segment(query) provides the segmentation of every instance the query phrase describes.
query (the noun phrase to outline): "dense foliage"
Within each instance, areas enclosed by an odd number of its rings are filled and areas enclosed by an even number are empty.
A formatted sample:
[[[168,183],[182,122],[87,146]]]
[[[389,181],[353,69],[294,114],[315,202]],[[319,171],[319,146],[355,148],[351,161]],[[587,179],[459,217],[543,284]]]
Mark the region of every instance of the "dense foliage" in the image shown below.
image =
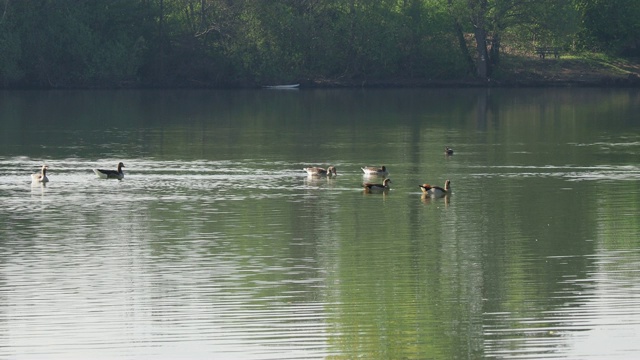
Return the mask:
[[[504,52],[532,54],[536,46],[559,46],[569,50],[595,50],[617,54],[631,54],[636,51],[640,37],[640,2],[631,0],[273,0],[0,0],[0,85],[29,87],[207,86],[250,86],[255,84],[297,82],[304,80],[359,83],[384,80],[405,81],[412,79],[451,80],[469,78],[487,79]]]

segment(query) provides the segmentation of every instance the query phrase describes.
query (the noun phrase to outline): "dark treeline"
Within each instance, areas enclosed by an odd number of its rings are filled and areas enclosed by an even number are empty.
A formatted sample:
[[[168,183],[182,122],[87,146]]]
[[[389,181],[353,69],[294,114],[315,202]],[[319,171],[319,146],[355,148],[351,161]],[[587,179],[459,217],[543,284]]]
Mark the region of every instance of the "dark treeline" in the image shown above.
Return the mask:
[[[618,56],[637,55],[640,36],[640,1],[632,0],[253,0],[0,0],[0,84],[5,87],[219,87],[307,81],[358,83],[384,81],[486,79],[499,64],[503,54],[531,54],[537,46],[561,47],[566,51],[598,51]]]

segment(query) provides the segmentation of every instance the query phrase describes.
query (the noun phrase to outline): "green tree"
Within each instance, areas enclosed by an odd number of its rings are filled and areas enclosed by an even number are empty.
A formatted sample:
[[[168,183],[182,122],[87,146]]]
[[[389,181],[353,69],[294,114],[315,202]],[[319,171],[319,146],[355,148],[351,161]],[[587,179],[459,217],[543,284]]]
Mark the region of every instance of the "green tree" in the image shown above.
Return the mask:
[[[5,0],[4,4],[1,4],[0,27],[0,83],[6,86],[14,82],[21,80],[24,75],[20,67],[19,61],[21,56],[21,42],[19,34],[11,30],[15,28],[15,24],[11,23],[13,19],[7,16],[9,10],[10,0]]]
[[[454,18],[453,23],[458,25],[462,29],[468,29],[473,33],[475,45],[475,71],[478,78],[485,79],[491,76],[492,70],[499,62],[504,39],[507,39],[512,47],[524,46],[530,48],[540,41],[562,44],[572,40],[574,35],[578,30],[578,14],[572,0],[533,0],[529,1],[515,0],[448,0],[450,12]]]
[[[22,1],[0,0],[0,84],[49,87],[94,86],[223,86],[295,81],[306,79],[335,80],[364,84],[377,80],[438,79],[458,79],[472,74],[486,81],[501,60],[503,49],[531,52],[535,46],[580,46],[585,49],[604,50],[617,54],[637,51],[640,26],[640,3],[633,0],[337,0],[103,0],[34,0]]]
[[[604,51],[612,54],[633,55],[637,56],[640,52],[640,2],[633,0],[577,0],[577,7],[582,12],[583,26],[580,41],[581,46],[588,50]]]
[[[138,20],[139,3],[126,0],[112,0],[107,2],[60,0],[34,0],[24,1],[6,2],[0,26],[2,32],[0,36],[1,61],[4,69],[0,74],[5,81],[20,81],[25,84],[40,86],[80,86],[128,81],[135,81],[143,50],[143,39]]]

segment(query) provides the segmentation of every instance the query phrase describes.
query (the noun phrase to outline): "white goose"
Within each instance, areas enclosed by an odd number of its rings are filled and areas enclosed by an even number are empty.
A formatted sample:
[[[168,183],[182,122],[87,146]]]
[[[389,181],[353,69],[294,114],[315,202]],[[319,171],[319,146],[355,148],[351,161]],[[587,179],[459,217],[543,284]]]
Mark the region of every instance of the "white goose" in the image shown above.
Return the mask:
[[[116,179],[121,180],[124,178],[124,174],[122,168],[125,167],[123,163],[121,161],[118,165],[117,170],[115,170],[93,169],[94,173],[100,178],[105,179]]]
[[[337,175],[337,172],[335,167],[334,166],[330,166],[326,169],[318,167],[311,167],[303,168],[303,170],[305,170],[309,176],[333,176]]]
[[[363,167],[361,168],[365,175],[369,175],[384,176],[388,175],[388,173],[385,166],[378,167],[374,167],[368,166],[370,167]]]
[[[46,165],[43,165],[40,172],[35,173],[31,174],[32,181],[34,182],[45,183],[49,181],[49,180],[46,175],[46,172],[48,168]]]

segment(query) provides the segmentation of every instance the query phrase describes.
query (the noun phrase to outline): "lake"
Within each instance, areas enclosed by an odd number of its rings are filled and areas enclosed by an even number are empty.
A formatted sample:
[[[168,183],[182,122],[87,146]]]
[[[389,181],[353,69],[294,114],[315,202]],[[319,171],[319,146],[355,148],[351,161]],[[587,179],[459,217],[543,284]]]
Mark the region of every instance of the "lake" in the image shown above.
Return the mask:
[[[627,359],[640,357],[640,98],[639,89],[444,89],[50,91],[0,91],[0,358],[21,359],[323,359],[541,359]],[[362,182],[382,182],[382,177],[364,177],[360,167],[385,165],[392,185],[385,193],[364,193]],[[423,197],[419,184],[441,185],[451,180],[450,194],[441,198]],[[119,161],[125,164],[123,181],[98,179],[92,168],[115,169]],[[336,177],[308,177],[303,167],[334,165]],[[32,183],[30,176],[46,163],[48,184]],[[454,155],[444,155],[444,146],[452,146]]]

